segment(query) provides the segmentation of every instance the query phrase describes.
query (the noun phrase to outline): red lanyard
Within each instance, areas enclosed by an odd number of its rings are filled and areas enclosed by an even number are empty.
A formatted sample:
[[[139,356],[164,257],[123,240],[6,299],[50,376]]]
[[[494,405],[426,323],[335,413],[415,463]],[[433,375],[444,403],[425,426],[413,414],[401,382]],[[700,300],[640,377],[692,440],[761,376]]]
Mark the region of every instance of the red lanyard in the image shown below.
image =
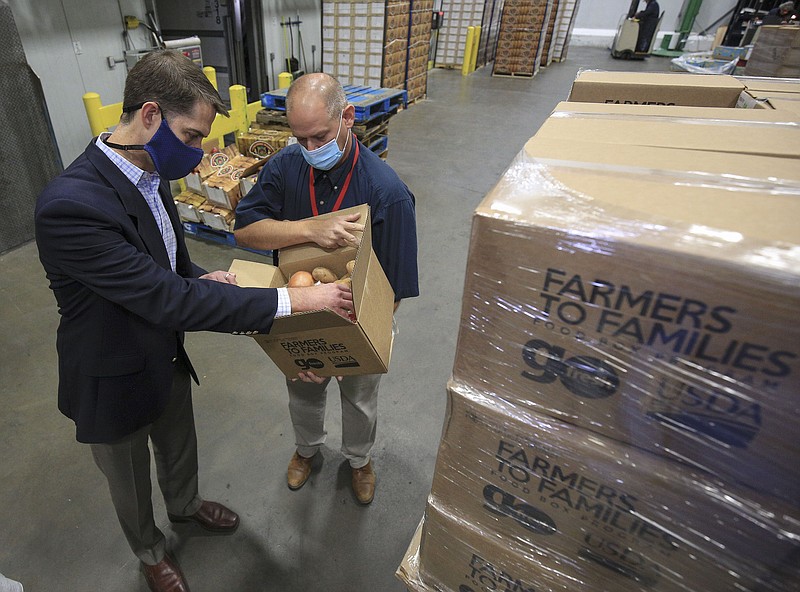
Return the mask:
[[[355,146],[355,152],[351,168],[345,180],[340,193],[331,211],[334,212],[338,211],[342,203],[350,183],[355,165],[358,159],[360,150],[358,141],[353,137],[353,141]],[[310,167],[309,180],[309,187],[311,206],[313,216],[319,215],[316,200],[316,196],[314,182],[315,180],[313,167]]]

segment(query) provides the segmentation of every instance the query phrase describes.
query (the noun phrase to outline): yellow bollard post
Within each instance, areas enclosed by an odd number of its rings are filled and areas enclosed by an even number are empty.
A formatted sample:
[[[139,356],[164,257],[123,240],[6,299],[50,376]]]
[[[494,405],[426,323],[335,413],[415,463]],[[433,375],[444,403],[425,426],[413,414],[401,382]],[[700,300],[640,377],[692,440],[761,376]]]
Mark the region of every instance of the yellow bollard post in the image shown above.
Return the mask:
[[[92,135],[96,136],[107,130],[102,124],[102,122],[100,115],[100,109],[102,105],[101,99],[99,94],[95,92],[88,92],[83,95],[83,100],[85,109],[90,126]]]
[[[211,83],[214,88],[218,90],[216,71],[212,66],[207,66],[202,69],[205,75]]]
[[[480,44],[481,32],[481,27],[479,24],[475,29],[473,37],[473,47],[471,55],[470,73],[476,70],[478,52]]]
[[[469,26],[467,29],[467,35],[463,60],[462,65],[462,76],[467,76],[470,71],[470,66],[472,59],[471,55],[473,46],[473,42],[475,27]]]
[[[239,85],[232,85],[229,89],[231,108],[230,112],[231,122],[237,130],[239,134],[247,131],[249,127],[249,122],[247,116],[247,95],[246,87]]]
[[[278,77],[278,88],[287,88],[291,85],[293,78],[292,74],[288,72],[281,72]]]

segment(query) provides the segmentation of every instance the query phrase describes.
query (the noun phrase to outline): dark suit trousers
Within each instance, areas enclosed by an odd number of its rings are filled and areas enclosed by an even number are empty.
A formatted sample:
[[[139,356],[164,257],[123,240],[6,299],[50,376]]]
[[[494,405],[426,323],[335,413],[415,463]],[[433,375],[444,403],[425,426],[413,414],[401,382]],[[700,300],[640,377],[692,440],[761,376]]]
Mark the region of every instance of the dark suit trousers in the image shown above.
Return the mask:
[[[153,423],[115,442],[90,445],[95,462],[107,479],[113,504],[124,533],[133,551],[142,562],[153,565],[162,560],[166,550],[165,537],[155,524],[153,513],[149,442],[152,442],[158,480],[168,513],[180,516],[191,515],[198,510],[202,502],[198,494],[198,468],[196,436],[191,395],[191,378],[181,362],[176,362],[171,398],[163,414]]]

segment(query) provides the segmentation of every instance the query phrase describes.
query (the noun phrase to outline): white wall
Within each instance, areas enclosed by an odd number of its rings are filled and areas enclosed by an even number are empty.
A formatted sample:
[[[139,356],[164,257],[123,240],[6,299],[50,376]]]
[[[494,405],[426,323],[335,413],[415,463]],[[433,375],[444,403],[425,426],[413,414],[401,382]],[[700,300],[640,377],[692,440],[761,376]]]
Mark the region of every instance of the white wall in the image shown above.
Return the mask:
[[[630,0],[581,0],[576,20],[571,43],[575,45],[587,45],[605,47],[610,46],[621,19],[627,12],[630,6]],[[709,27],[719,18],[736,5],[736,0],[704,0],[693,27],[693,32],[698,32]],[[685,0],[658,0],[661,11],[665,14],[660,30],[661,34],[675,31],[680,24],[679,15]],[[714,36],[717,24],[707,34]],[[645,1],[641,0],[639,10],[644,9]],[[721,26],[728,23],[728,17],[722,21]]]
[[[126,72],[125,64],[119,64],[113,69],[108,68],[106,56],[115,56],[121,60],[125,48],[122,33],[122,19],[119,12],[144,18],[143,2],[138,0],[10,0],[10,5],[29,64],[41,79],[58,146],[65,166],[83,151],[91,138],[91,134],[82,101],[82,94],[91,91],[99,93],[103,103],[121,102]],[[131,39],[137,48],[147,47],[146,37],[141,28],[130,32]]]
[[[277,88],[277,75],[286,70],[286,52],[283,32],[284,28],[280,25],[282,16],[286,21],[290,18],[294,21],[299,17],[302,22],[300,26],[308,71],[312,71],[312,45],[316,46],[315,58],[316,70],[320,72],[322,59],[321,46],[321,0],[263,0],[263,7],[265,23],[266,62],[268,70],[270,88]],[[292,31],[294,35],[294,55],[300,62],[300,68],[304,69],[303,60],[297,49],[298,42],[297,27],[293,27]],[[269,58],[271,52],[275,54],[274,65],[274,79],[272,67]],[[289,55],[293,54],[290,49]]]
[[[144,20],[145,0],[10,0],[10,4],[29,64],[41,79],[62,160],[66,166],[84,150],[92,136],[82,102],[83,93],[98,92],[104,105],[121,101],[127,70],[123,63],[110,70],[107,64],[107,56],[124,57],[125,44],[122,35],[122,15],[132,15]],[[321,0],[263,0],[267,71],[270,87],[274,87],[269,54],[274,53],[275,77],[284,70],[286,56],[281,17],[296,19],[299,11],[303,41],[308,69],[312,68],[312,44],[316,46],[315,60],[317,70],[321,69]],[[134,48],[143,49],[150,46],[147,30],[140,27],[128,33]],[[297,48],[296,26],[293,30],[295,56],[303,62]],[[74,43],[81,45],[78,54]]]

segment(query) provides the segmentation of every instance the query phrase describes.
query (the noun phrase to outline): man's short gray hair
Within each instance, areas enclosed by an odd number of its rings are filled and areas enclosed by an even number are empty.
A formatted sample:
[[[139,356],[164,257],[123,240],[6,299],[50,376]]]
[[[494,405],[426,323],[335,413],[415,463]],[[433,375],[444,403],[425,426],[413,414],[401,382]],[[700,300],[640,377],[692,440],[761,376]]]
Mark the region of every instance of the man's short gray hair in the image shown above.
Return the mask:
[[[342,86],[336,78],[324,73],[315,73],[302,76],[292,83],[286,95],[286,106],[287,114],[292,110],[294,103],[299,97],[313,94],[317,96],[323,101],[328,115],[331,119],[338,118],[343,110],[347,107],[348,101]]]

